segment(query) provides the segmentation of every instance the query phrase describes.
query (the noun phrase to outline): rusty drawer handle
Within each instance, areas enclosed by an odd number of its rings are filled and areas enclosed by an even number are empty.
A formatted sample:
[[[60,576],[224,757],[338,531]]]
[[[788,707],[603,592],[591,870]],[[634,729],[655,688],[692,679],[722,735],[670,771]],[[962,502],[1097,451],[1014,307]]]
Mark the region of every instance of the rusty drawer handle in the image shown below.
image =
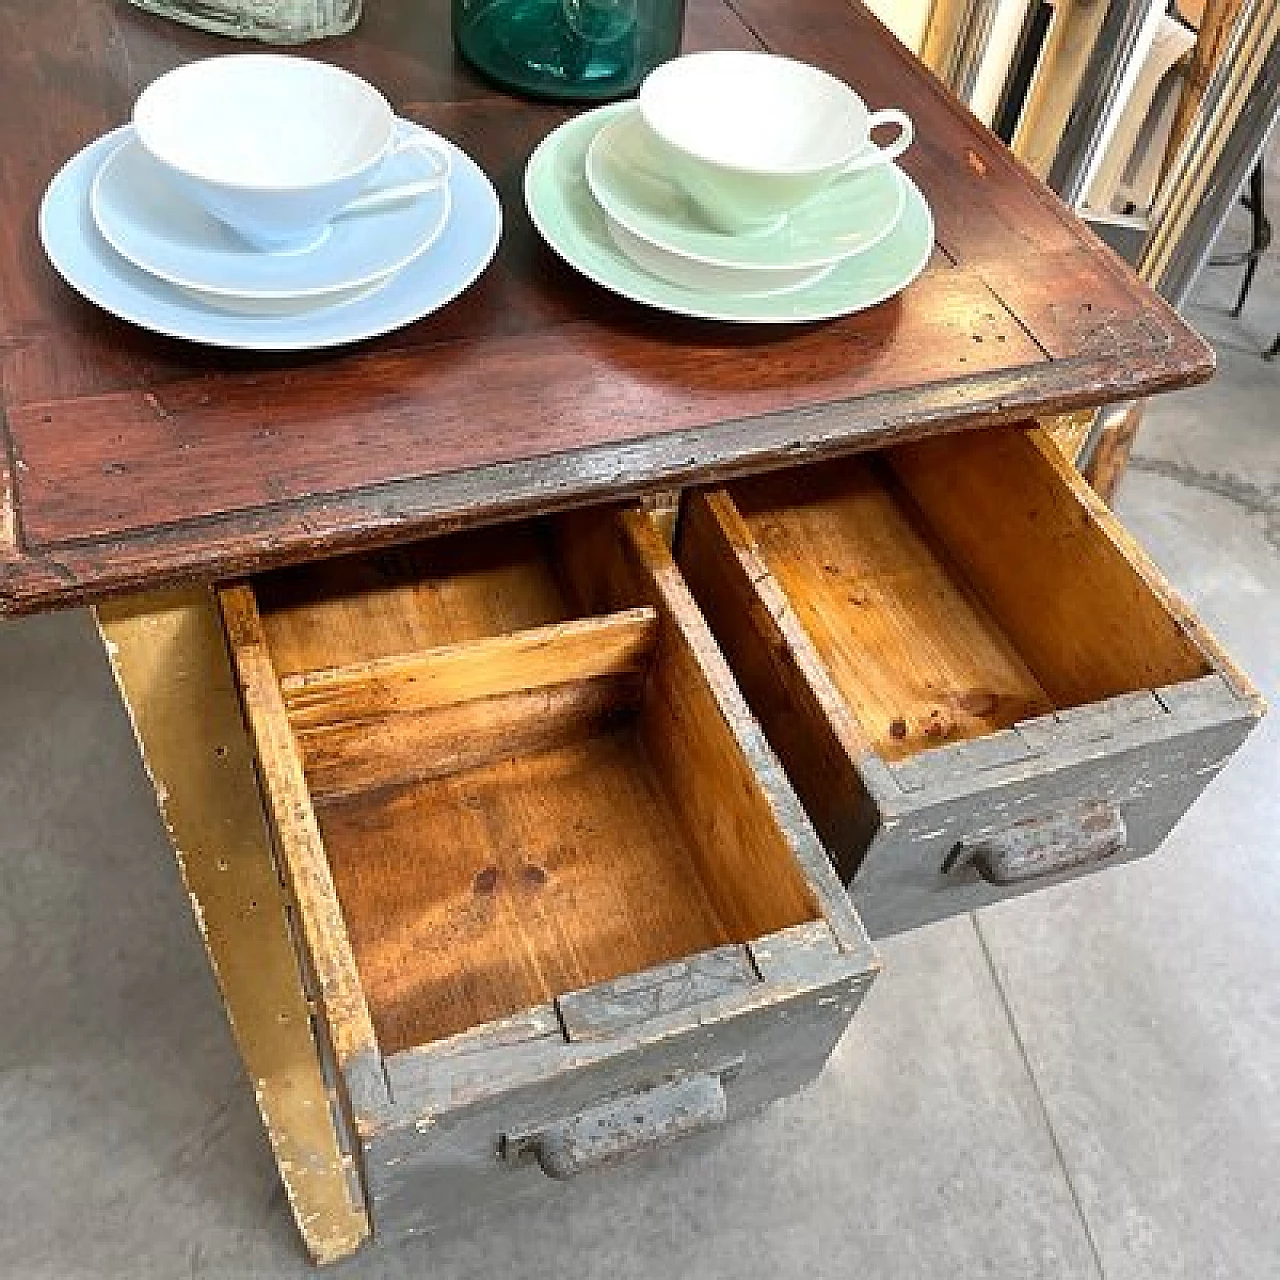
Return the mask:
[[[503,1144],[512,1155],[531,1154],[548,1177],[564,1180],[620,1160],[636,1152],[662,1145],[723,1124],[727,1118],[727,1098],[719,1075],[699,1075],[663,1084],[594,1106],[540,1131]]]
[[[971,865],[985,881],[997,885],[1012,885],[1100,863],[1125,850],[1127,842],[1127,830],[1122,812],[1110,802],[1091,801],[1043,816],[1019,821],[1001,830],[960,840],[943,864],[943,873]]]

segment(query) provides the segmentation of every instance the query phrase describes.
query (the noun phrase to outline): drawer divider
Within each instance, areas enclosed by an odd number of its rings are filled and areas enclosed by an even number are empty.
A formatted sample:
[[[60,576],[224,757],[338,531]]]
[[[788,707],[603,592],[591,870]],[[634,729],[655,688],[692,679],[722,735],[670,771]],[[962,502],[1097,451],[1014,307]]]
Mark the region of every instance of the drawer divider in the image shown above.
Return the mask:
[[[280,685],[294,730],[303,731],[337,723],[422,711],[591,678],[639,672],[648,664],[657,632],[657,612],[651,607],[637,607],[602,616],[582,618],[397,656],[286,676]]]
[[[439,776],[575,737],[588,724],[602,728],[633,711],[657,641],[659,615],[653,607],[642,606],[436,647],[412,653],[288,675],[281,682],[283,700],[298,742],[312,794],[319,803],[368,788]]]

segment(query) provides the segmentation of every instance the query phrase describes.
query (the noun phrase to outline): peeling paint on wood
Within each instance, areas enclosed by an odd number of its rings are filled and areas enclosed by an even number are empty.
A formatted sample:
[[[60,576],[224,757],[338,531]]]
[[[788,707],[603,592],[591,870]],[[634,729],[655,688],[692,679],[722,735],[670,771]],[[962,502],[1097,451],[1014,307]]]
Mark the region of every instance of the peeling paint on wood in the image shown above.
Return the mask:
[[[656,1020],[610,1039],[577,1044],[538,1041],[494,1057],[484,1074],[459,1091],[447,1081],[448,1068],[421,1053],[413,1081],[398,1072],[395,1058],[388,1063],[396,1088],[398,1113],[367,1139],[366,1163],[373,1216],[379,1232],[395,1235],[431,1228],[495,1208],[508,1200],[545,1194],[549,1180],[538,1166],[503,1158],[502,1136],[533,1133],[590,1109],[690,1075],[714,1073],[722,1079],[729,1122],[806,1086],[818,1074],[860,1003],[874,972],[844,955],[822,986],[787,990],[759,983],[760,998],[688,1010],[686,1014]],[[426,1135],[415,1125],[413,1110],[426,1108],[432,1120]]]
[[[150,595],[101,606],[97,619],[188,893],[300,1232],[313,1259],[331,1263],[355,1251],[370,1231],[360,1189],[353,1187],[339,1118],[330,1104],[297,958],[289,931],[254,768],[218,617],[210,593],[198,590]]]
[[[556,1004],[568,1040],[577,1041],[607,1037],[653,1017],[749,989],[760,980],[744,947],[724,947],[637,975],[632,975],[559,997]]]

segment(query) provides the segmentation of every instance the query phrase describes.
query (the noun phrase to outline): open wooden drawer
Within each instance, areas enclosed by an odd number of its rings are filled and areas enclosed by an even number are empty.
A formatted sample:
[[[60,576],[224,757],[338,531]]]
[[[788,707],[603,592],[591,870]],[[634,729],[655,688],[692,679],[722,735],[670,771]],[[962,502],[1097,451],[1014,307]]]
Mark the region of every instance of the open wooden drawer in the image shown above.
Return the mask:
[[[331,1050],[376,1231],[427,1228],[463,1211],[706,1128],[796,1089],[818,1073],[874,975],[875,956],[824,851],[747,708],[651,522],[628,509],[503,528],[262,576],[219,595],[303,954],[314,974],[318,1010]]]
[[[679,526],[677,560],[752,707],[834,857],[873,938],[1153,850],[1242,741],[1264,708],[1256,693],[1047,437],[1036,429],[964,432],[830,464],[783,472],[688,497]]]

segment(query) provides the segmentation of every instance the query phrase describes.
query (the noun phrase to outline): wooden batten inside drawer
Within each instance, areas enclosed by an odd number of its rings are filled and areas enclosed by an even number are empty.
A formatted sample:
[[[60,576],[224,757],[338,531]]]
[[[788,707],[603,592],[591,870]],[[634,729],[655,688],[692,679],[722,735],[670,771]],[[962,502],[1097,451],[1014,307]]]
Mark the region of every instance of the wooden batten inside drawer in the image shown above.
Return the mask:
[[[325,919],[302,903],[309,945],[333,1019],[350,1024],[385,1055],[437,1041],[544,1004],[563,993],[819,918],[819,906],[749,767],[736,751],[703,672],[673,621],[669,594],[656,570],[667,550],[638,512],[524,525],[267,575],[222,593],[225,617],[282,842],[301,849],[306,870],[339,905],[340,919]]]

